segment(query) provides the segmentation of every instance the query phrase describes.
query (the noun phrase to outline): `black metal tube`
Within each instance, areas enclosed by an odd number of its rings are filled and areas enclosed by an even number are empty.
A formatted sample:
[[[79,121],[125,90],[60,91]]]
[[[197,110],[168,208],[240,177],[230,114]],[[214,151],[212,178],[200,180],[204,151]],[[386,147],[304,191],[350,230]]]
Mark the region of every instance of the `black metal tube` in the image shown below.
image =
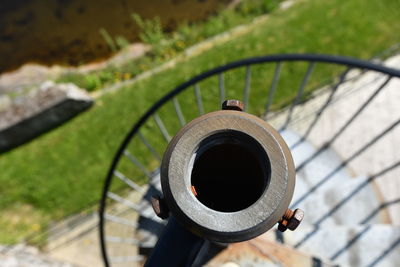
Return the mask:
[[[202,246],[206,241],[202,238],[192,233],[179,224],[174,217],[171,217],[156,245],[153,249],[149,257],[144,266],[147,267],[157,267],[162,266],[166,267],[185,266],[192,266],[197,254]]]

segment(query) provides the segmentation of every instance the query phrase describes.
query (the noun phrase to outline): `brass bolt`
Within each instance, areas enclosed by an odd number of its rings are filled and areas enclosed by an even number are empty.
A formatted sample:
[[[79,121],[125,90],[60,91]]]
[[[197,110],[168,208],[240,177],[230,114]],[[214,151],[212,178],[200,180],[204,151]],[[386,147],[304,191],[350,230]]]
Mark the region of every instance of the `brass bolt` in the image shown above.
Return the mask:
[[[244,109],[244,105],[241,101],[237,100],[225,100],[222,104],[222,110],[230,110],[243,111]]]
[[[282,232],[286,231],[288,229],[292,231],[296,229],[303,219],[304,215],[304,211],[300,209],[297,209],[293,211],[289,209],[287,209],[284,214],[282,218],[279,222],[278,229]]]

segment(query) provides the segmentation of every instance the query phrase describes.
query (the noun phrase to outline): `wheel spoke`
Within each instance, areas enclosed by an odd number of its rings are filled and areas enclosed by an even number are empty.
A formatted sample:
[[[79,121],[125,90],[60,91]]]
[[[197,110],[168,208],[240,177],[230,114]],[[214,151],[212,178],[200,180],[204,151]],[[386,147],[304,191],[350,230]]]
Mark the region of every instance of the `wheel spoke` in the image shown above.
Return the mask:
[[[107,197],[108,197],[113,200],[130,208],[139,213],[141,213],[141,207],[139,205],[135,204],[130,201],[123,198],[114,193],[110,192],[107,192]]]
[[[267,118],[275,93],[279,79],[281,70],[281,62],[277,62],[273,78],[269,92],[268,100],[266,105],[264,117]]]
[[[129,159],[130,161],[131,162],[138,167],[147,178],[151,179],[152,175],[150,173],[137,159],[137,158],[132,155],[128,150],[124,150],[123,155]],[[119,178],[120,178],[117,173],[114,172],[115,175]],[[119,173],[118,170],[117,172]]]
[[[153,116],[154,119],[165,140],[165,141],[169,142],[171,139],[171,138],[164,124],[161,119],[157,113],[156,112]]]
[[[139,262],[143,260],[144,258],[144,257],[139,255],[137,256],[116,256],[110,257],[110,262],[114,263],[118,263],[135,262]]]
[[[251,68],[249,64],[248,66],[246,66],[245,84],[243,95],[244,110],[245,112],[248,110],[249,102],[250,84],[251,82]]]
[[[336,92],[340,85],[342,85],[345,80],[345,78],[351,69],[352,68],[347,68],[340,76],[339,80],[335,85],[331,87],[331,91],[328,98],[321,108],[317,111],[314,119],[298,142],[297,142],[290,148],[293,149],[300,144],[307,138],[323,113],[330,104]]]
[[[105,219],[112,222],[124,225],[130,227],[135,228],[137,227],[137,223],[131,221],[124,218],[113,215],[111,215],[107,213],[105,213],[104,216]]]
[[[399,119],[391,125],[378,135],[376,136],[365,145],[352,154],[351,156],[346,159],[338,166],[331,172],[322,179],[316,184],[314,185],[295,202],[291,205],[291,207],[295,207],[297,206],[307,198],[310,194],[314,192],[334,176],[338,171],[342,169],[346,166],[353,160],[356,158],[371,146],[392,130],[400,123],[400,119]],[[322,149],[318,150],[319,154],[328,148],[328,146],[324,146]],[[299,166],[303,166],[309,162],[309,159],[307,159],[306,162]],[[316,157],[317,153],[316,153],[312,156]]]
[[[279,131],[284,131],[287,127],[291,120],[292,115],[295,107],[300,101],[304,91],[304,89],[307,84],[315,65],[315,62],[311,62],[308,67],[305,75],[299,88],[295,99],[289,109],[288,114],[286,120],[284,124]]]
[[[222,103],[226,100],[225,97],[225,88],[224,77],[224,73],[220,73],[218,76],[219,84],[219,93],[220,101],[220,105],[222,105]]]
[[[159,161],[161,161],[161,157],[156,151],[150,144],[143,134],[139,131],[138,134],[139,138],[142,142],[148,149],[153,156]]]
[[[302,163],[296,168],[296,172],[300,171],[303,168],[310,162],[331,145],[345,130],[361,113],[381,91],[388,83],[391,80],[392,76],[388,76],[387,78],[378,88],[361,106],[344,125],[338,130],[330,140],[312,155]]]
[[[115,169],[114,174],[115,176],[128,185],[128,186],[137,191],[144,193],[145,190],[130,179],[128,178],[120,172],[116,170]]]
[[[175,111],[177,115],[181,126],[184,126],[186,123],[183,113],[182,113],[180,105],[177,98],[175,96],[173,99],[173,103]]]
[[[105,239],[107,242],[116,243],[123,243],[133,245],[139,245],[140,243],[140,241],[136,239],[132,238],[125,238],[113,236],[106,236]]]
[[[200,88],[201,87],[197,84],[195,84],[194,88],[196,100],[197,105],[199,112],[200,115],[203,115],[204,113],[204,109],[202,99]]]

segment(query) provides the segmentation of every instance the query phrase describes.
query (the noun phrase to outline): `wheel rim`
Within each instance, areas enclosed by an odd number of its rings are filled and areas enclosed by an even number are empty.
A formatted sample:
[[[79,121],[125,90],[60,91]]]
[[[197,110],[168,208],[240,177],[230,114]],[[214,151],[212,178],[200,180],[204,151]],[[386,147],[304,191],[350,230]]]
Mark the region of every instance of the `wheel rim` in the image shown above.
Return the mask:
[[[113,193],[111,189],[111,184],[114,179],[124,183],[132,190],[144,190],[139,185],[133,182],[122,173],[117,170],[122,158],[133,162],[137,169],[150,179],[157,173],[158,167],[148,171],[147,166],[152,164],[142,164],[135,155],[131,154],[127,149],[134,137],[141,142],[143,147],[147,148],[149,154],[158,162],[161,156],[151,143],[154,139],[148,140],[149,135],[141,133],[142,128],[153,118],[152,128],[147,129],[147,134],[153,128],[158,129],[159,139],[164,139],[164,147],[168,142],[173,132],[162,120],[163,116],[158,114],[165,105],[173,106],[162,114],[166,117],[168,113],[173,113],[178,126],[184,125],[193,114],[187,115],[187,106],[183,107],[177,98],[184,92],[188,92],[190,88],[194,88],[193,98],[188,106],[195,106],[198,110],[198,115],[211,111],[207,104],[210,100],[203,101],[205,95],[203,90],[212,90],[202,85],[211,78],[218,88],[212,88],[216,109],[225,98],[232,98],[228,86],[227,79],[229,71],[242,72],[243,84],[237,86],[242,88],[237,98],[243,101],[248,112],[261,116],[269,121],[273,121],[284,114],[284,118],[276,127],[282,132],[304,119],[295,115],[296,108],[306,102],[311,94],[312,88],[321,88],[323,84],[331,84],[327,89],[329,93],[327,99],[322,106],[307,116],[314,116],[306,130],[296,142],[290,146],[292,150],[304,143],[318,123],[320,117],[331,104],[339,97],[336,93],[337,89],[350,81],[355,80],[368,71],[384,76],[383,81],[366,101],[362,103],[354,113],[328,142],[320,146],[313,156],[308,160],[297,166],[297,171],[301,171],[305,165],[320,155],[332,143],[341,138],[342,134],[369,105],[386,86],[390,81],[400,77],[400,71],[369,62],[343,57],[323,55],[299,54],[277,55],[245,59],[222,66],[203,73],[178,86],[158,101],[140,118],[127,135],[115,155],[105,181],[100,206],[100,239],[103,258],[106,265],[110,266],[110,257],[119,257],[124,260],[121,255],[115,256],[107,255],[107,243],[129,242],[127,241],[137,242],[133,239],[112,239],[106,237],[106,223],[115,219],[106,212],[108,198],[120,203],[124,201],[120,196]],[[292,97],[274,102],[277,93],[284,84],[280,84],[282,77],[290,77],[290,70],[300,79],[295,80],[298,85]],[[262,87],[253,86],[254,81],[252,71],[258,73],[257,68],[268,67],[267,75],[269,82]],[[335,74],[323,83],[319,81],[312,83],[313,77],[318,67],[326,68],[325,73],[329,72],[330,66]],[[260,113],[260,102],[254,109],[252,105],[254,91],[266,97],[262,106],[264,110]],[[381,133],[372,139],[373,143],[395,128],[398,124],[398,120],[392,124],[382,129]],[[309,194],[305,194],[295,201],[294,206],[299,204],[318,188],[316,183]],[[353,160],[360,154],[369,147],[368,143],[364,148],[354,151]],[[398,162],[381,171],[388,171],[398,166]],[[298,70],[301,75],[297,75],[294,65],[299,66]],[[285,67],[290,69],[284,76]],[[133,206],[126,201],[124,205]],[[129,207],[135,209],[139,207]],[[136,260],[133,256],[131,260]]]

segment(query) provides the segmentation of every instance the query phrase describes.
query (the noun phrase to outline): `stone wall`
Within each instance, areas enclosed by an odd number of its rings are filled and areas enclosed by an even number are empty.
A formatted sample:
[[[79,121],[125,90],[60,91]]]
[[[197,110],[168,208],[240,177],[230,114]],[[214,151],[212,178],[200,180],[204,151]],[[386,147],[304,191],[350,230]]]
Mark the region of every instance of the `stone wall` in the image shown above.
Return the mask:
[[[89,95],[74,85],[70,84],[55,84],[52,82],[45,82],[37,88],[32,90],[28,93],[20,96],[16,99],[14,99],[7,105],[2,107],[0,111],[0,153],[5,152],[15,147],[25,143],[42,134],[60,125],[88,108],[92,105],[93,101]]]

